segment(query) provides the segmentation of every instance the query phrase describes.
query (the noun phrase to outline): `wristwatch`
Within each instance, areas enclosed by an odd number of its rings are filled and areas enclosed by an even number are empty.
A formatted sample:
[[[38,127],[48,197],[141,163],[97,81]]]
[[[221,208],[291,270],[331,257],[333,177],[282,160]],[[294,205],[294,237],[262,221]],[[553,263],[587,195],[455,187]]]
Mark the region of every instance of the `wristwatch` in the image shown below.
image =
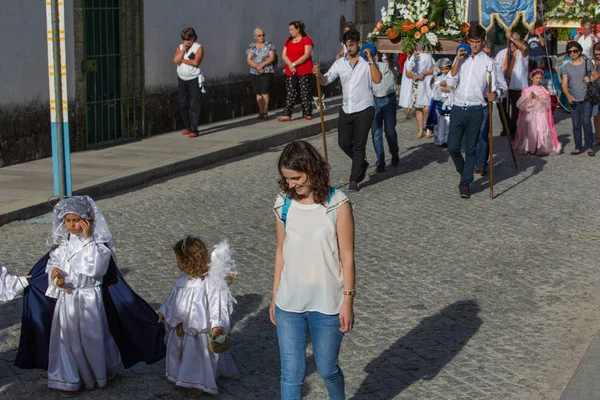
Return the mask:
[[[372,61],[368,61],[369,66],[370,65],[372,65],[376,62]]]

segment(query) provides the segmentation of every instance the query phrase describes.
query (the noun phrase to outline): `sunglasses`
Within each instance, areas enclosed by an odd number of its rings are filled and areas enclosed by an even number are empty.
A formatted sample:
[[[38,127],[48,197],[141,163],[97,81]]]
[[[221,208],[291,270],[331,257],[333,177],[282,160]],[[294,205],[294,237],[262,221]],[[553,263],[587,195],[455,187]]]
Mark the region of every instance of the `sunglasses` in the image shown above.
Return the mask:
[[[572,50],[568,50],[567,53],[570,54],[576,54],[580,53],[580,50],[578,49],[570,49]]]
[[[255,36],[259,37],[263,37],[266,35],[264,34],[260,34]]]

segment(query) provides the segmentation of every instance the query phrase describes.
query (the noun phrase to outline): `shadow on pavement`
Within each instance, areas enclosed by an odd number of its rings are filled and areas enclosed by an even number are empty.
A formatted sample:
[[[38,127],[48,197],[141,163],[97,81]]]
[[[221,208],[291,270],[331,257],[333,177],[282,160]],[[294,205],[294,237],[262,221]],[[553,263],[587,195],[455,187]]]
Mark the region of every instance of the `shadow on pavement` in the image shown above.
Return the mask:
[[[386,170],[382,173],[375,173],[374,159],[370,169],[374,172],[369,174],[369,180],[361,184],[361,188],[367,187],[397,176],[417,171],[426,167],[432,163],[442,164],[448,162],[449,156],[447,149],[442,148],[432,143],[425,143],[420,145],[407,148],[404,152],[400,153],[400,161],[399,165],[395,167],[390,164],[390,159],[386,159]],[[416,149],[407,155],[403,155],[414,149]]]
[[[494,143],[494,149],[499,149],[499,151],[494,151],[494,186],[501,182],[519,175],[522,175],[521,179],[509,187],[500,192],[495,190],[494,199],[520,185],[539,173],[543,171],[544,167],[547,163],[547,157],[562,157],[565,155],[553,155],[542,157],[533,155],[515,154],[518,167],[518,171],[514,166],[513,160],[507,143],[504,143],[505,138],[495,138]],[[474,183],[471,188],[472,193],[476,193],[489,190],[489,167],[488,173],[482,177],[476,174]]]
[[[355,394],[351,399],[391,399],[419,380],[430,380],[436,377],[445,366],[456,356],[479,329],[484,321],[478,316],[480,309],[475,300],[464,300],[453,303],[434,315],[423,319],[417,326],[393,344],[365,367],[364,371],[368,374]]]

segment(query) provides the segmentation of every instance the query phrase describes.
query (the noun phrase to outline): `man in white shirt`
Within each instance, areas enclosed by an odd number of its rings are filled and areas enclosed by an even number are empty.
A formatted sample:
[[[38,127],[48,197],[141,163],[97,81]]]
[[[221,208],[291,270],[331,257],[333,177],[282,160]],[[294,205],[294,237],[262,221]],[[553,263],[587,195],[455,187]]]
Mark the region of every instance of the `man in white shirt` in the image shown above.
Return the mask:
[[[474,172],[483,176],[487,174],[487,167],[489,155],[489,107],[484,107],[483,112],[483,119],[481,127],[479,140],[477,145],[476,158],[476,166]],[[498,80],[496,83],[502,94],[500,98],[496,101],[498,106],[503,97],[507,96],[508,87],[503,75],[501,66],[499,66],[494,60],[494,65],[496,69],[496,76]],[[489,57],[493,59],[493,52],[494,44],[491,40],[485,42],[482,51]],[[501,109],[498,107],[499,113]]]
[[[391,162],[393,166],[399,165],[399,152],[397,135],[395,130],[396,122],[397,105],[396,100],[396,81],[399,74],[394,67],[391,54],[384,54],[378,53],[377,61],[377,65],[382,75],[382,79],[380,83],[372,85],[375,108],[375,112],[371,130],[374,149],[377,157],[376,166],[376,170],[379,174],[385,170],[385,154],[383,140],[383,132],[384,130],[390,153],[392,156]]]
[[[573,40],[577,41],[581,45],[583,50],[582,53],[591,61],[595,59],[592,57],[592,48],[596,42],[596,38],[593,32],[593,27],[592,22],[588,21],[584,21],[582,25],[583,32],[576,35]]]
[[[505,107],[509,124],[509,127],[512,138],[515,137],[519,112],[517,104],[523,89],[529,86],[528,77],[529,64],[528,49],[527,44],[521,40],[519,33],[507,31],[508,46],[497,54],[495,60],[503,69],[505,79],[509,89],[508,98],[508,107]]]
[[[471,55],[466,58],[466,50],[462,48],[458,51],[454,65],[449,75],[448,84],[456,87],[453,106],[450,116],[450,128],[448,140],[448,149],[457,171],[461,176],[459,191],[461,198],[470,198],[470,186],[474,179],[473,174],[476,161],[476,149],[484,114],[483,110],[487,105],[488,101],[494,101],[499,97],[500,92],[497,86],[497,70],[492,59],[482,52],[486,34],[485,29],[476,23],[469,28],[469,42],[471,49]],[[488,75],[491,71],[492,77],[492,87],[488,89]],[[461,148],[464,139],[465,159],[462,155]]]
[[[343,35],[343,41],[347,49],[347,54],[335,61],[329,70],[325,75],[320,74],[318,63],[313,66],[313,72],[316,76],[320,85],[328,85],[339,77],[342,85],[343,102],[338,121],[338,143],[340,147],[352,160],[348,191],[360,191],[358,184],[364,179],[369,165],[365,158],[365,150],[369,131],[373,122],[374,110],[374,101],[370,83],[380,83],[382,79],[381,73],[377,67],[370,49],[365,49],[364,53],[368,61],[364,60],[359,54],[360,46],[360,33],[355,30],[350,30]]]

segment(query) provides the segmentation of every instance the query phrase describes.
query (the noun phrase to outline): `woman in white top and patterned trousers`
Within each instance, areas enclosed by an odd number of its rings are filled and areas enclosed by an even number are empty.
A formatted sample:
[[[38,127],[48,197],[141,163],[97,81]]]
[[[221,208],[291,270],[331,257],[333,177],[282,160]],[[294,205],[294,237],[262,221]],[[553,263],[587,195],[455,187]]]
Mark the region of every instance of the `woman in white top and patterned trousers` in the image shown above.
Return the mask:
[[[339,350],[344,333],[352,329],[354,320],[353,307],[355,275],[354,270],[354,223],[351,206],[345,194],[329,186],[329,166],[318,151],[306,141],[295,141],[285,147],[279,159],[280,185],[282,192],[275,201],[274,211],[276,216],[277,238],[273,291],[270,313],[271,322],[277,327],[281,364],[281,399],[301,399],[301,391],[305,373],[307,336],[310,332],[316,366],[325,383],[331,400],[345,399],[343,374],[338,364]]]

